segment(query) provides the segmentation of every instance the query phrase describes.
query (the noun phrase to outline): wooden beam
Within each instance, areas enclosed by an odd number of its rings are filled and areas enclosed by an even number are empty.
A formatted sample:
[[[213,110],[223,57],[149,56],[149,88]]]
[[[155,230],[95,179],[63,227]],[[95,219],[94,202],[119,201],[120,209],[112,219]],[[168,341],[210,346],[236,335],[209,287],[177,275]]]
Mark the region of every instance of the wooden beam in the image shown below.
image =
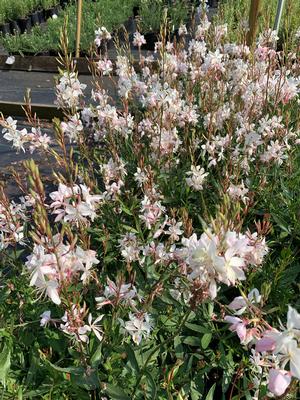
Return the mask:
[[[261,0],[251,0],[250,10],[249,17],[249,29],[247,37],[247,43],[249,47],[252,46],[253,43],[255,39],[256,35],[258,20],[259,11],[260,7]]]
[[[14,64],[10,65],[6,64],[7,56],[0,56],[0,70],[9,70],[35,72],[45,72],[49,73],[58,74],[58,67],[59,65],[55,56],[21,56],[16,55]],[[85,57],[81,57],[76,59],[76,69],[80,75],[91,75],[89,67],[89,62]],[[138,59],[134,59],[133,64],[136,71],[140,71],[140,64]],[[112,75],[115,75],[116,65],[115,55],[111,59],[114,69]],[[158,64],[157,60],[150,62],[154,68],[157,69],[159,64]]]
[[[81,34],[81,30],[82,12],[82,0],[78,0],[77,11],[77,22],[76,41],[76,58],[79,58],[80,54],[80,48]]]
[[[15,55],[15,60],[14,64],[10,65],[6,64],[7,56],[0,56],[0,70],[14,70],[18,71],[41,72],[47,72],[57,74],[59,65],[57,61],[57,57],[53,56],[25,56]],[[82,57],[77,59],[76,60],[76,64],[77,70],[80,75],[91,75],[89,68],[89,64],[86,58]]]
[[[43,104],[31,104],[32,113],[37,115],[38,118],[43,119],[50,121],[54,118],[58,118],[63,119],[63,114],[61,110],[57,109],[57,107],[53,105],[54,106]],[[14,102],[0,101],[0,112],[2,112],[4,116],[10,116],[12,115],[18,117],[26,117],[23,107],[25,106],[25,103]]]

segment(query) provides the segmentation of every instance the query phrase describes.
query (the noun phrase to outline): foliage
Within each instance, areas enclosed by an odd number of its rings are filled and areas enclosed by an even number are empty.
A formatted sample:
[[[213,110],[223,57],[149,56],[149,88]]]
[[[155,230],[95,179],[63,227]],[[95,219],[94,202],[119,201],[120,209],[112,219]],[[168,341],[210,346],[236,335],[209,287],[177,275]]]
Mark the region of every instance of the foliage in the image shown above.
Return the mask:
[[[95,31],[98,27],[103,25],[111,32],[117,32],[126,21],[131,17],[134,6],[139,6],[139,20],[143,31],[147,32],[152,30],[158,32],[164,16],[165,2],[161,0],[150,1],[146,0],[139,1],[135,0],[98,0],[94,3],[89,0],[83,0],[83,16],[82,25],[81,48],[85,52],[89,51],[91,42],[93,41]],[[34,27],[30,33],[19,34],[6,36],[1,38],[2,44],[9,53],[38,53],[50,50],[58,51],[59,46],[59,39],[60,31],[64,25],[65,18],[68,20],[68,32],[69,50],[75,51],[76,26],[75,22],[77,17],[77,4],[73,1],[57,18],[47,20],[47,27]],[[168,9],[169,24],[172,29],[178,28],[180,24],[187,21],[190,7],[188,0],[180,1],[174,0]],[[15,6],[14,13],[15,17],[21,15],[21,11]],[[26,10],[25,3],[21,1],[20,6]],[[47,8],[50,4],[42,3],[43,8]]]
[[[20,199],[9,199],[1,185],[0,200],[1,289],[0,294],[0,380],[3,399],[110,399],[115,400],[164,399],[266,399],[271,393],[280,398],[296,398],[300,371],[299,258],[299,190],[300,136],[299,103],[300,49],[299,42],[290,54],[275,51],[274,35],[269,30],[261,35],[258,46],[250,49],[242,43],[227,42],[225,25],[211,25],[204,15],[189,40],[182,26],[174,43],[167,42],[163,25],[157,60],[140,56],[136,63],[126,48],[119,48],[114,65],[104,48],[91,63],[95,85],[92,105],[84,102],[85,85],[81,85],[67,47],[68,39],[66,29],[61,36],[60,70],[56,85],[57,105],[64,113],[64,121],[53,120],[55,139],[46,135],[39,120],[26,108],[30,128],[20,129],[12,118],[0,118],[4,138],[18,151],[40,152],[53,166],[52,186],[46,186],[36,163],[32,160],[25,163],[26,181],[15,171],[14,178],[24,194]],[[100,84],[105,75],[115,82],[118,93],[117,106]],[[103,27],[96,32],[99,47],[111,34]],[[144,40],[140,32],[135,32],[135,43],[139,48]]]
[[[248,23],[248,19],[250,2],[246,0],[226,0],[220,3],[216,17],[216,23],[223,23],[225,20],[228,26],[230,40],[234,41],[242,39],[243,33]],[[284,6],[282,18],[279,33],[279,45],[289,51],[295,43],[295,34],[299,28],[300,24],[300,3],[292,0],[286,0]],[[262,0],[260,9],[259,20],[259,31],[261,32],[268,27],[273,27],[275,19],[278,1],[276,0]]]

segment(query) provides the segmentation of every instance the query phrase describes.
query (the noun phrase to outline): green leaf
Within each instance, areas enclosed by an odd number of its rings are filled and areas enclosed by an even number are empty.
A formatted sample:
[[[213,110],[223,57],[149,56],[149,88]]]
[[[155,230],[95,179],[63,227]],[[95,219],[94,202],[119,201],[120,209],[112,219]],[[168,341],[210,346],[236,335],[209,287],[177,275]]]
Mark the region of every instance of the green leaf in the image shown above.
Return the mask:
[[[101,343],[93,354],[90,361],[92,366],[98,366],[102,357],[102,343]]]
[[[180,336],[176,336],[174,339],[174,348],[176,356],[179,359],[183,359],[184,357],[184,349],[182,345],[182,342]]]
[[[11,363],[10,362],[10,357],[11,353],[10,349],[7,344],[4,344],[3,350],[2,351],[0,355],[0,380],[5,388],[6,378],[10,368]]]
[[[65,379],[70,380],[73,384],[83,388],[87,390],[93,390],[99,388],[100,384],[97,369],[91,369],[87,370],[82,367],[73,367],[73,366],[65,368],[56,366],[57,365],[53,364],[45,358],[43,360],[46,365],[50,368],[54,370],[66,374],[70,374],[69,379],[65,374]]]
[[[122,224],[122,227],[127,231],[138,234],[138,231],[134,228],[130,226]]]
[[[205,333],[201,339],[201,345],[204,350],[207,349],[210,343],[212,338],[212,334],[210,333],[206,333],[206,335]]]
[[[106,384],[106,391],[112,400],[130,400],[130,399],[122,389],[111,384]]]
[[[195,346],[200,347],[200,341],[199,337],[190,336],[186,337],[183,341],[183,343],[191,346]]]
[[[150,395],[149,399],[156,399],[157,395],[157,387],[153,378],[149,371],[145,371],[144,375],[145,375],[147,382],[147,386],[149,387],[150,391]]]
[[[206,400],[214,400],[214,394],[216,386],[216,382],[210,389],[205,399]]]
[[[140,370],[135,354],[130,345],[126,344],[125,345],[125,350],[127,354],[128,362],[131,368],[138,373],[140,372]]]
[[[201,333],[210,333],[211,331],[210,329],[204,326],[202,326],[190,323],[187,322],[185,325],[188,329]]]

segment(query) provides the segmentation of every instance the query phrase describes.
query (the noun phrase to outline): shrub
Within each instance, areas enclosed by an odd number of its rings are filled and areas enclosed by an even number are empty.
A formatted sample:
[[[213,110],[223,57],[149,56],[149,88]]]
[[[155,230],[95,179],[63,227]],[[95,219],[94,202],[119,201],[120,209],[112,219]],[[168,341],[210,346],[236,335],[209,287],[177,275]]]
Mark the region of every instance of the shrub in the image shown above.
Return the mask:
[[[19,200],[10,201],[4,191],[0,190],[0,235],[3,288],[0,306],[1,320],[1,380],[4,394],[11,397],[56,398],[164,399],[263,398],[268,395],[296,394],[300,367],[299,332],[300,328],[298,268],[299,220],[299,73],[299,46],[289,55],[274,51],[273,32],[264,32],[257,47],[251,50],[242,43],[227,43],[225,26],[212,26],[204,16],[189,44],[182,29],[178,43],[166,43],[164,35],[157,45],[159,56],[156,62],[141,55],[137,66],[120,48],[115,65],[117,77],[112,77],[113,65],[105,52],[93,65],[95,86],[92,105],[84,103],[85,85],[81,85],[66,48],[66,32],[62,37],[63,56],[56,88],[58,105],[66,119],[53,121],[56,147],[51,146],[52,138],[43,133],[43,128],[27,106],[30,129],[20,129],[12,118],[1,118],[4,137],[18,151],[40,152],[54,168],[52,187],[47,187],[34,160],[24,163],[27,181],[15,172],[13,176],[25,195]],[[118,108],[100,84],[102,76],[108,76],[118,85]],[[101,41],[108,33],[103,27],[96,40]],[[144,39],[136,33],[135,42],[139,46]]]

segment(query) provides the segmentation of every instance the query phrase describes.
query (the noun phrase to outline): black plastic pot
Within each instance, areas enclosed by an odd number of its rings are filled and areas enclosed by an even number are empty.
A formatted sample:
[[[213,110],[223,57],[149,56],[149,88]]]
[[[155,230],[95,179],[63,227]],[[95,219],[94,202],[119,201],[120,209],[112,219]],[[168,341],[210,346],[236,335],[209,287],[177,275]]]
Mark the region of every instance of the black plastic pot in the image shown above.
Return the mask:
[[[21,33],[22,33],[30,31],[31,27],[32,27],[31,23],[31,19],[27,17],[25,18],[20,18],[17,20]]]
[[[132,34],[136,32],[136,23],[135,19],[131,17],[132,18],[130,18],[126,21],[125,21],[123,25],[124,25],[124,27],[128,33],[128,34]]]
[[[55,8],[56,7],[51,7],[53,8],[47,9],[45,11],[45,18],[46,20],[53,17],[53,15],[56,15]]]
[[[44,52],[40,52],[34,55],[41,56],[49,56],[50,54],[50,52],[48,51],[42,51]]]
[[[64,8],[68,5],[69,1],[70,0],[60,0],[60,4],[62,8]]]
[[[37,11],[31,14],[31,22],[32,26],[38,25],[40,24],[39,15]]]
[[[1,25],[0,26],[0,32],[4,35],[10,34],[11,32],[10,25],[9,23],[5,23]]]
[[[17,21],[13,20],[14,21],[10,21],[10,29],[12,34],[20,33],[20,29],[18,24]]]
[[[134,6],[133,9],[133,16],[135,19],[138,15],[139,17],[139,7],[138,6]]]
[[[98,46],[98,50],[103,54],[107,52],[106,51],[112,48],[113,44],[113,39],[109,39],[111,40],[105,40],[101,41],[101,44],[99,48]]]
[[[209,7],[217,7],[218,5],[218,0],[208,0],[208,3]]]
[[[144,50],[149,50],[153,51],[155,48],[155,43],[159,41],[159,34],[155,32],[147,32],[149,33],[145,33],[144,35],[146,42],[146,44],[142,45],[141,49],[142,48]]]
[[[61,11],[61,7],[59,3],[58,5],[54,6],[54,13],[57,15],[59,15]]]
[[[38,10],[37,12],[39,20],[40,25],[41,23],[45,22],[44,10]]]

